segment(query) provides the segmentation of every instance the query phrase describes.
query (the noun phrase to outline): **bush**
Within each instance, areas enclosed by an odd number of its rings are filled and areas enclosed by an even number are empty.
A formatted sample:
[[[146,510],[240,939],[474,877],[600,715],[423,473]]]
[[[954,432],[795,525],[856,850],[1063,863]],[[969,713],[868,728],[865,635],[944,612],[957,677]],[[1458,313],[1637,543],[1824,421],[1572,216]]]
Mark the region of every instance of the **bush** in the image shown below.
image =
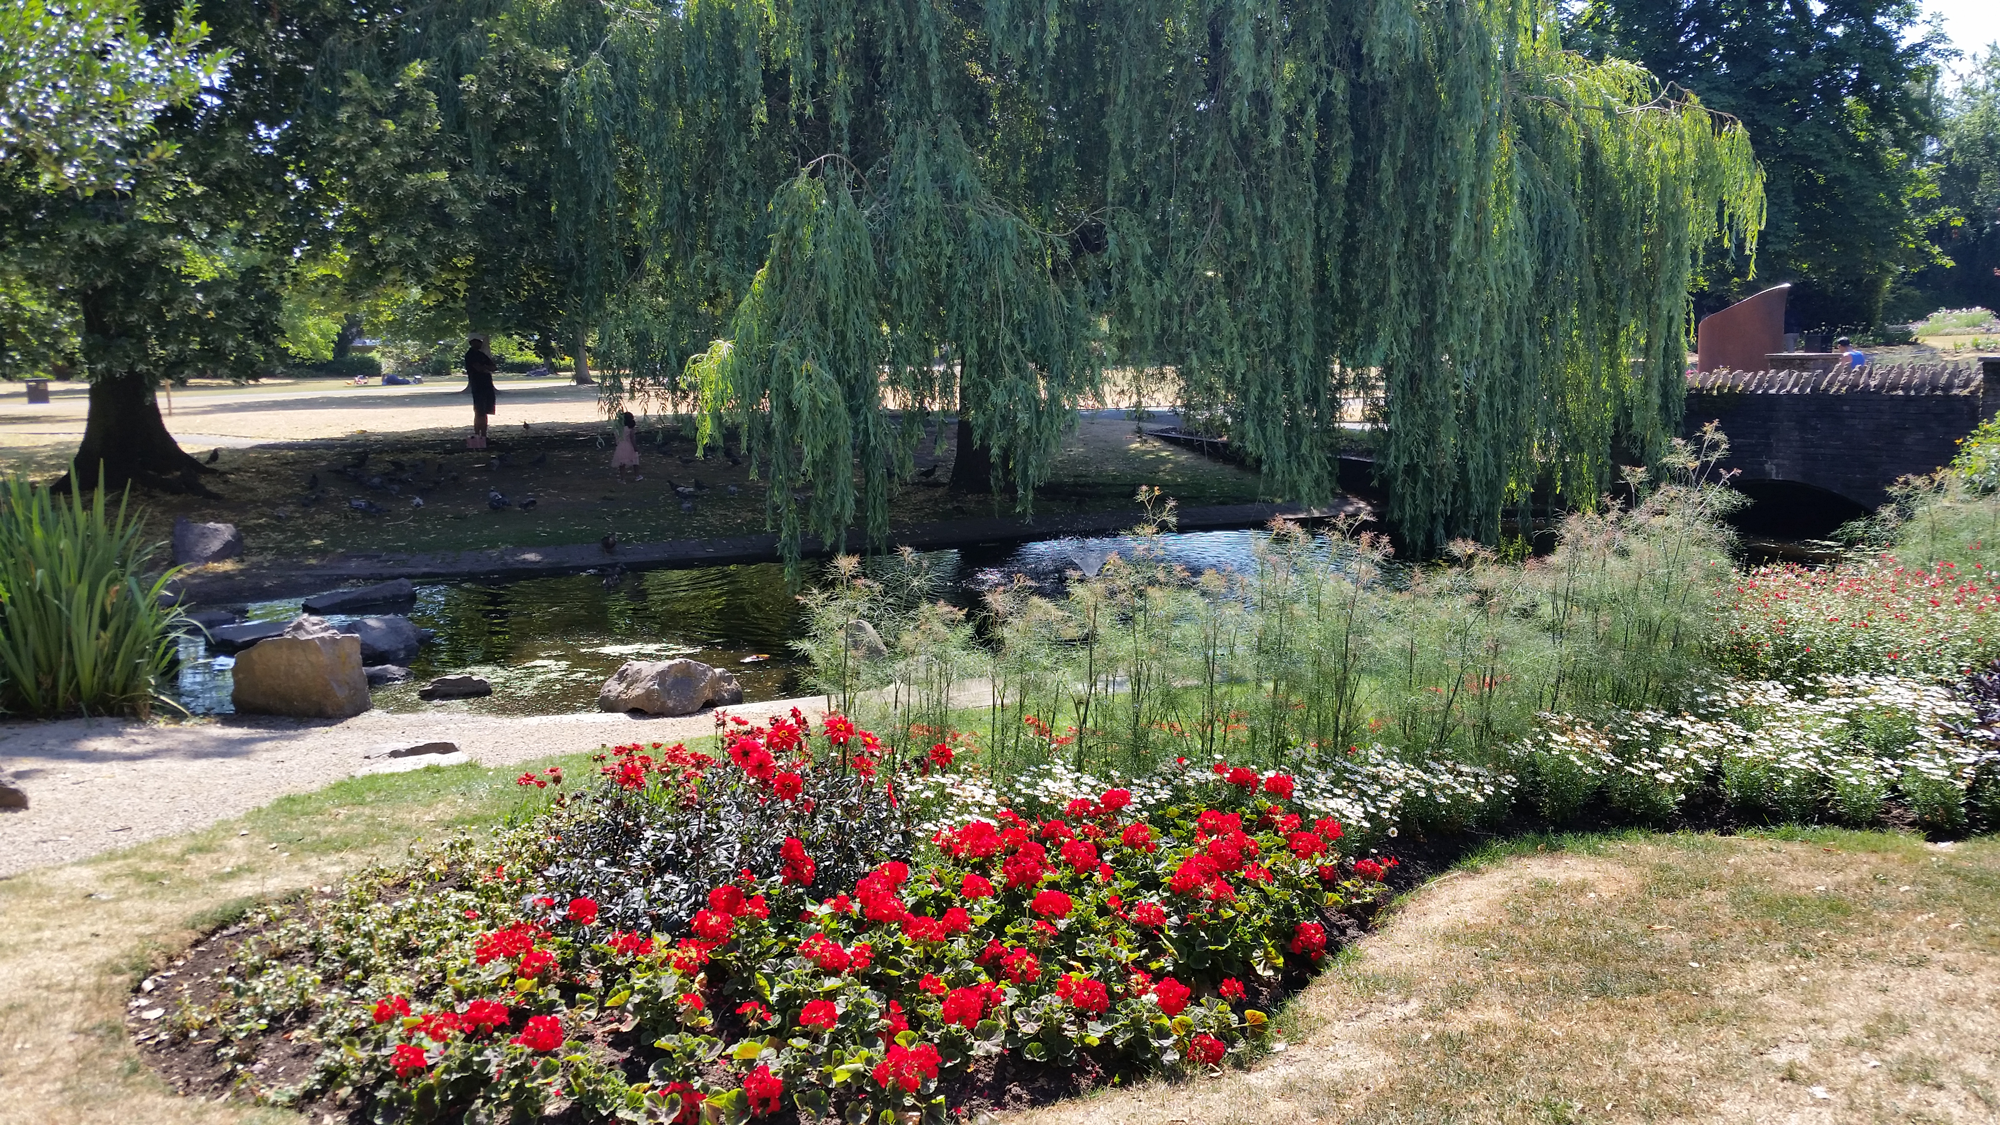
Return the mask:
[[[180,611],[162,606],[160,598],[172,569],[150,581],[142,577],[158,547],[141,541],[141,524],[122,499],[116,511],[107,511],[105,493],[55,495],[15,477],[0,488],[0,709],[46,718],[69,713],[148,715],[159,694],[159,683],[178,653],[174,633]]]
[[[826,770],[853,775],[860,734],[840,748],[837,715],[830,746],[769,754],[775,726],[733,732],[728,763],[701,764],[688,754],[619,754],[591,802],[560,801],[544,817],[480,846],[465,839],[431,851],[406,871],[369,873],[332,897],[253,916],[217,991],[195,981],[169,1024],[182,1040],[202,1040],[212,1063],[271,1103],[348,1105],[379,1120],[519,1120],[549,1114],[651,1121],[739,1120],[795,1107],[802,1117],[871,1121],[908,1113],[936,1121],[1000,1059],[1118,1075],[1217,1062],[1260,1041],[1271,1025],[1258,1005],[1323,964],[1337,911],[1368,912],[1383,899],[1386,860],[1339,860],[1340,825],[1292,812],[1291,778],[1228,767],[1199,786],[1214,801],[1139,808],[1124,789],[1107,790],[1044,817],[949,818],[907,860],[876,863],[850,884],[794,837],[781,844],[775,865],[738,872],[709,889],[684,930],[623,929],[596,899],[556,895],[542,873],[567,850],[578,821],[637,796],[686,811],[725,791],[802,806]],[[322,1047],[310,1076],[296,1088],[262,1086],[253,1065],[263,1039],[282,1030],[290,1044]],[[909,762],[875,761],[877,787],[908,791],[922,807],[954,757],[940,751]],[[732,796],[719,838],[683,838],[687,852],[744,838],[743,822],[798,823]],[[661,918],[683,900],[679,883],[665,886]],[[802,774],[796,792],[779,775]]]
[[[374,354],[352,353],[346,356],[308,363],[286,365],[282,373],[291,377],[352,379],[358,377],[379,377],[383,372],[383,364]]]

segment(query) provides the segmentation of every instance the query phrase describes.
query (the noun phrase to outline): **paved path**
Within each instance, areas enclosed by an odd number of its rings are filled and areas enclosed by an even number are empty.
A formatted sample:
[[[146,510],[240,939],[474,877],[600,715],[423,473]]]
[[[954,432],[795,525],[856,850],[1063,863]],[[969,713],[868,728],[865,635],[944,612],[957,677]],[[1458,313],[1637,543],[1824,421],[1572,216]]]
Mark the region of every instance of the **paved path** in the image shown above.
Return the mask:
[[[338,723],[241,716],[172,724],[103,719],[0,723],[0,776],[8,776],[30,795],[28,811],[0,810],[0,879],[39,866],[66,863],[144,840],[191,831],[251,810],[283,795],[309,791],[360,773],[427,763],[425,758],[370,759],[385,746],[435,740],[456,741],[464,754],[449,759],[496,767],[635,741],[679,741],[713,732],[713,712],[680,718],[643,719],[604,713],[515,718],[448,713],[405,714],[371,711]],[[748,704],[731,709],[753,719],[798,706],[817,715],[823,700],[816,698]]]

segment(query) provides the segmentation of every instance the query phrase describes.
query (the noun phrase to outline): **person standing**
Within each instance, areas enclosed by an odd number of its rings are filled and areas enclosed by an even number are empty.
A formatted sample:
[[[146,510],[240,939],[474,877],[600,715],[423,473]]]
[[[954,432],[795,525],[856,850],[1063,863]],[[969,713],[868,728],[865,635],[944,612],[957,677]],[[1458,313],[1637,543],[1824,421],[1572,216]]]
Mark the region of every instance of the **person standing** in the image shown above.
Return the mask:
[[[485,336],[473,335],[463,359],[468,379],[468,388],[473,397],[474,413],[473,433],[467,440],[467,449],[486,449],[488,417],[496,411],[496,389],[493,378],[498,365],[490,350]]]
[[[643,476],[639,474],[640,459],[636,449],[636,419],[630,412],[622,412],[620,416],[620,430],[612,461],[615,477],[622,482],[628,469],[632,472],[634,480],[643,480]]]

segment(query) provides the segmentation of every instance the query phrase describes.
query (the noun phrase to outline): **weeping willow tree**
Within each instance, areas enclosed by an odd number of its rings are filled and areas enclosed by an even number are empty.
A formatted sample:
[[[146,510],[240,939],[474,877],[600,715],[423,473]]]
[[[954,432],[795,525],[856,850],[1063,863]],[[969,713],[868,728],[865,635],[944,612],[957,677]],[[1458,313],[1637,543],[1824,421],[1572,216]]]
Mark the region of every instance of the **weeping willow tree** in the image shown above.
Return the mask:
[[[1585,506],[1610,482],[1614,464],[1654,459],[1678,425],[1691,272],[1712,243],[1749,255],[1762,220],[1761,178],[1743,129],[1627,63],[1592,63],[1562,51],[1542,0],[969,0],[632,0],[489,0],[389,14],[370,34],[423,91],[425,135],[457,137],[474,166],[517,131],[539,128],[545,178],[510,200],[545,193],[548,228],[534,249],[553,255],[567,313],[596,331],[607,399],[698,410],[706,438],[733,436],[769,485],[770,518],[794,553],[802,536],[885,535],[891,493],[947,416],[959,427],[954,485],[995,490],[1027,510],[1082,399],[1111,365],[1171,370],[1187,408],[1221,420],[1276,494],[1311,501],[1333,492],[1342,411],[1360,393],[1380,394],[1389,432],[1378,464],[1394,525],[1420,549],[1460,534],[1492,539],[1504,508],[1536,490]],[[497,56],[532,59],[548,110],[528,113],[473,80]]]

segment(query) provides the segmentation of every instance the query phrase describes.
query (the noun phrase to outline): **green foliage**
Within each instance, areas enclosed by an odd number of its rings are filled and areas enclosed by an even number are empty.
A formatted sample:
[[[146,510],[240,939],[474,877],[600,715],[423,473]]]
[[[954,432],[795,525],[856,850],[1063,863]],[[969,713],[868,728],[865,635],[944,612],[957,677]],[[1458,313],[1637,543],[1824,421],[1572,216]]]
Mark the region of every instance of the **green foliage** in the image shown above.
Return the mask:
[[[1949,262],[1935,265],[1912,279],[1913,294],[1927,301],[2000,308],[2000,213],[2000,51],[1998,43],[1975,55],[1958,89],[1945,101],[1933,158],[1938,186],[1938,202],[1944,220],[1936,237]],[[1989,312],[1987,332],[2000,333]]]
[[[159,599],[172,570],[148,581],[144,576],[156,548],[142,542],[140,521],[123,504],[108,512],[102,490],[87,499],[75,492],[59,497],[14,477],[0,490],[0,708],[42,719],[67,714],[149,713],[177,650],[174,634],[179,611],[162,606]]]
[[[1792,283],[1791,308],[1802,327],[1863,329],[1878,322],[1887,287],[1905,273],[1929,265],[1940,258],[1929,232],[1939,207],[1937,178],[1922,158],[1936,122],[1935,86],[1947,46],[1938,30],[1924,28],[1918,6],[1898,0],[1865,0],[1829,5],[1796,4],[1778,0],[1593,0],[1575,17],[1577,42],[1595,56],[1635,58],[1661,80],[1696,92],[1706,105],[1739,119],[1763,166],[1769,215],[1754,271],[1746,261],[1717,257],[1707,263],[1698,300],[1704,312],[1746,289],[1755,276]]]

